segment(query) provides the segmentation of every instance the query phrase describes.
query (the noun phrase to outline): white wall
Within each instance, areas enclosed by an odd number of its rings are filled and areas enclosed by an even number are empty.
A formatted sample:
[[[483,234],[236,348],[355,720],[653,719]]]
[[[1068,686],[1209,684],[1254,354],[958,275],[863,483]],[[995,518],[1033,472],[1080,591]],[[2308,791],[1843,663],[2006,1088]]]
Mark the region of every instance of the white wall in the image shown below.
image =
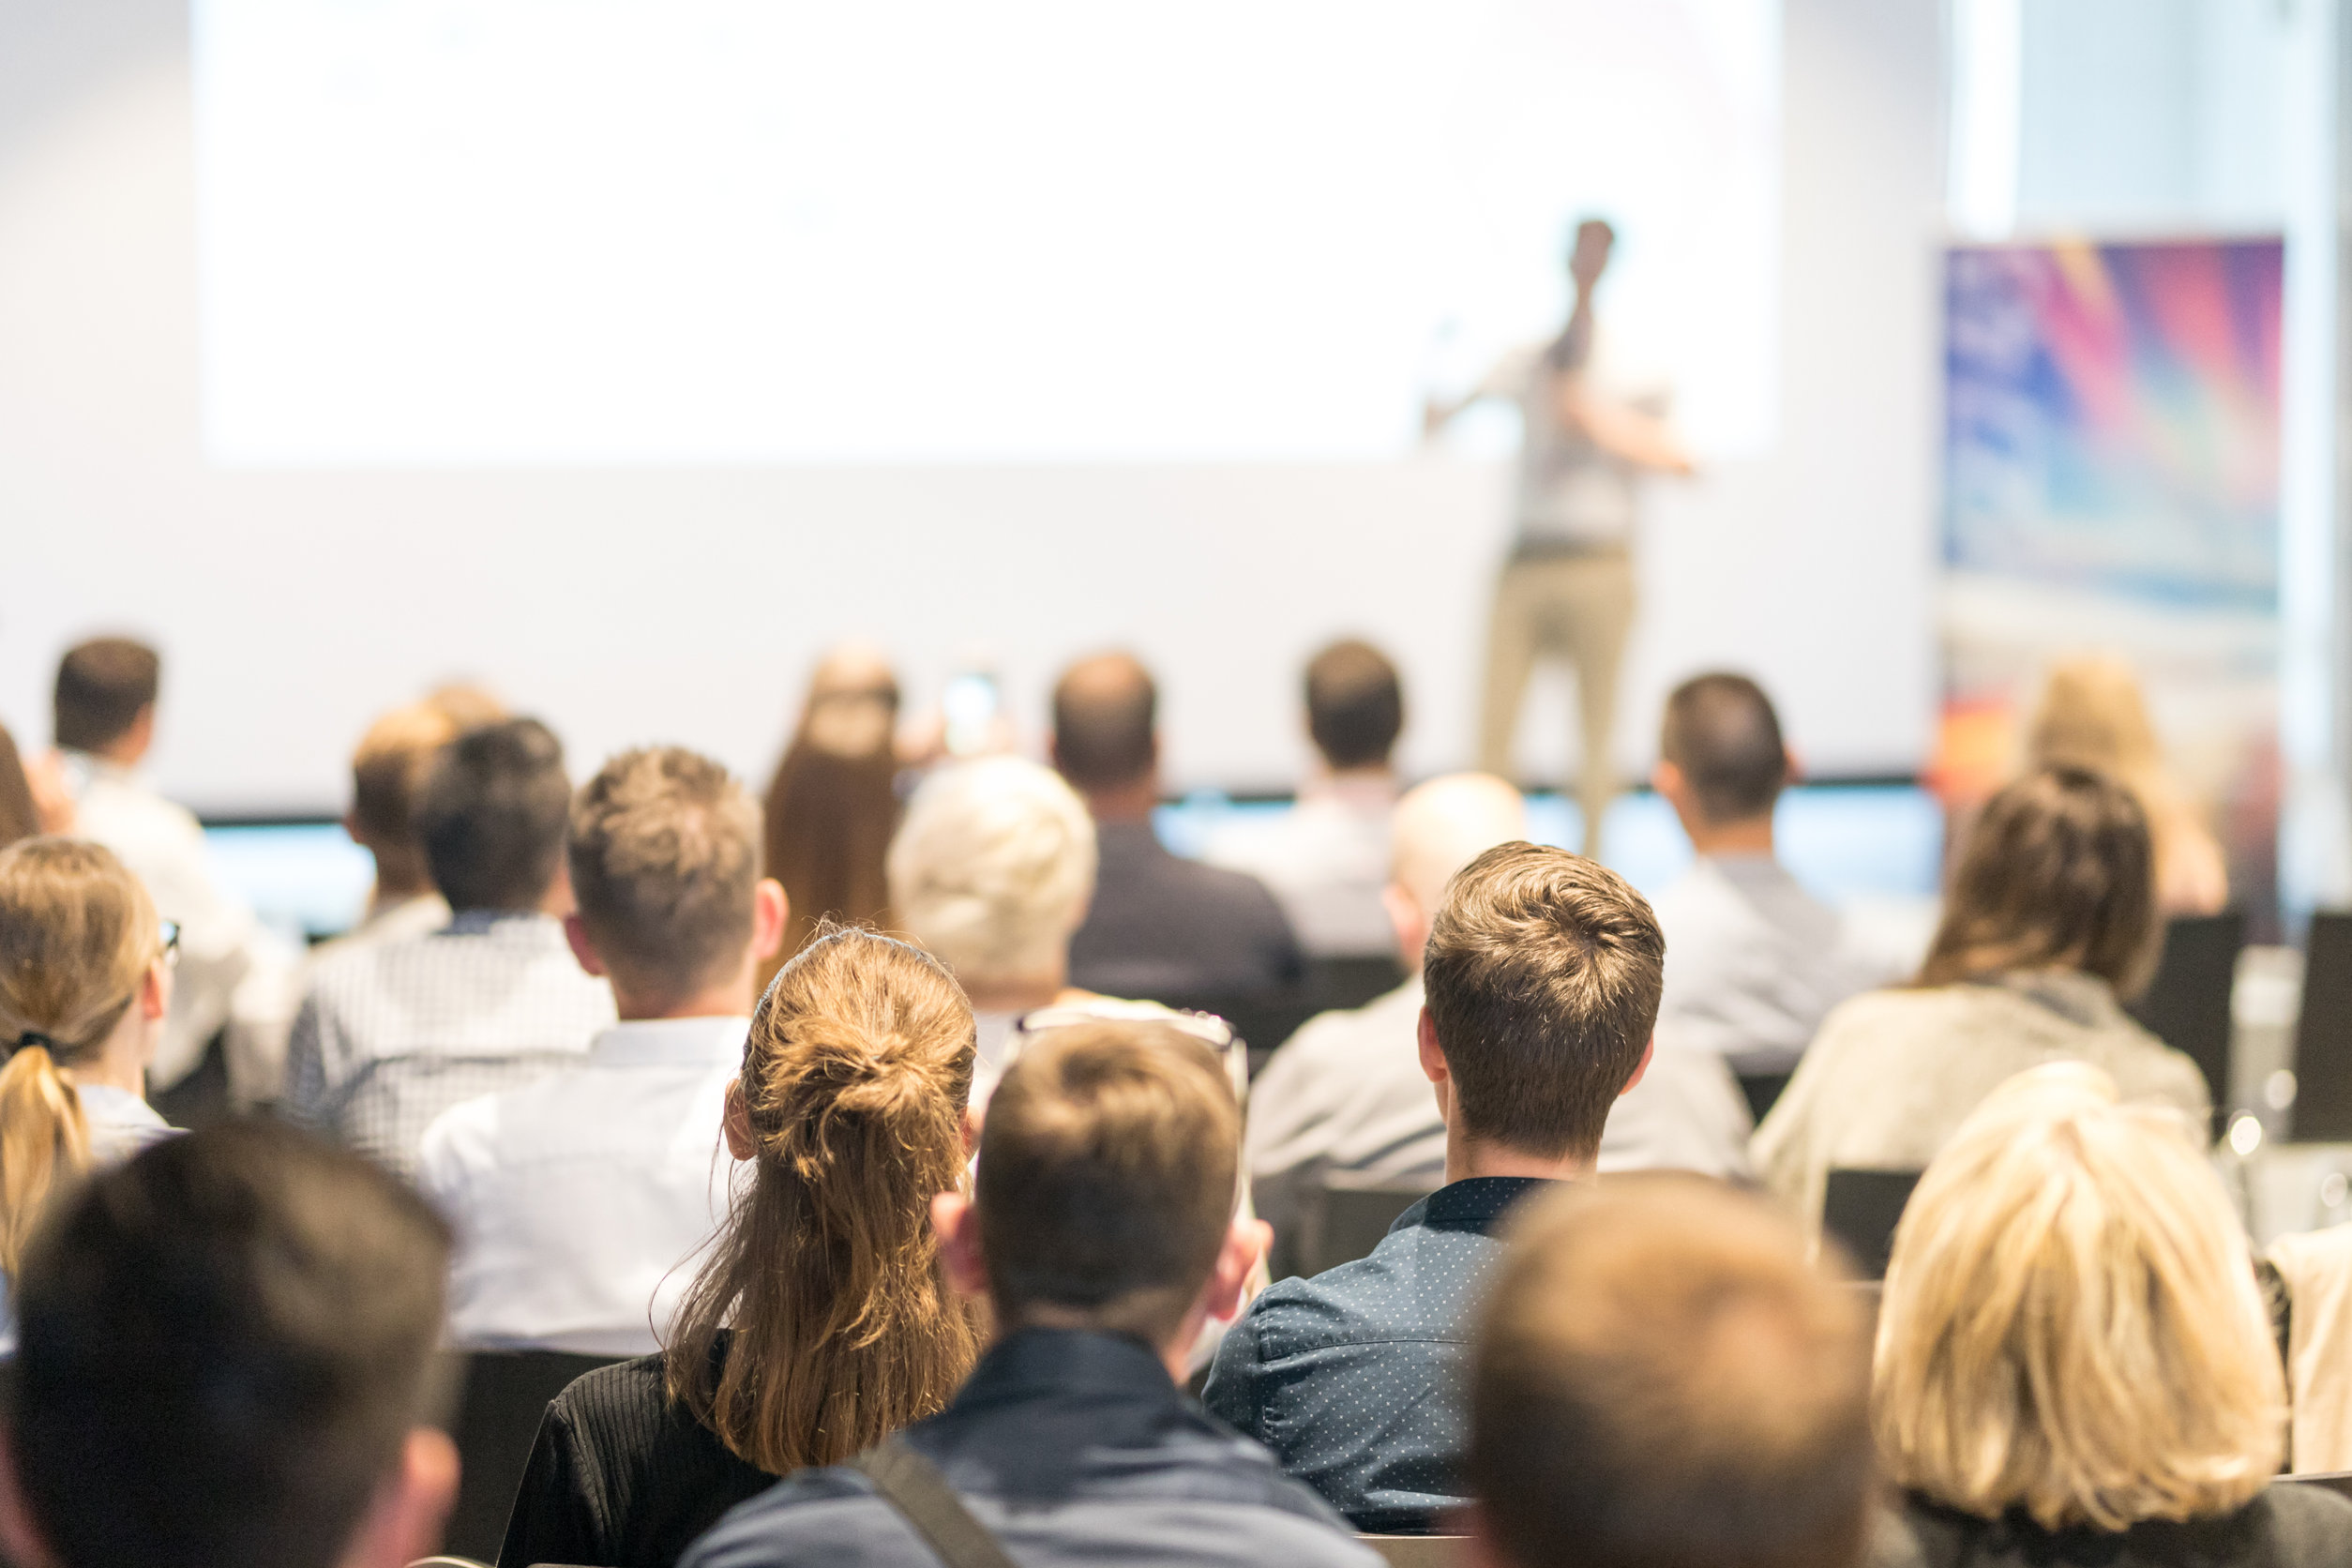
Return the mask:
[[[63,643],[94,629],[131,628],[166,647],[169,685],[159,773],[198,806],[328,808],[341,800],[343,752],[371,712],[441,675],[478,675],[554,721],[582,761],[633,739],[685,739],[763,773],[816,650],[843,634],[883,636],[922,698],[974,641],[996,649],[1020,713],[1033,721],[1054,666],[1078,650],[1129,642],[1163,670],[1172,768],[1180,782],[1277,783],[1301,763],[1293,671],[1317,641],[1346,630],[1375,636],[1405,664],[1414,712],[1405,760],[1417,770],[1459,764],[1470,750],[1485,592],[1502,544],[1503,474],[1453,460],[1336,467],[305,473],[215,472],[197,452],[194,227],[185,9],[165,0],[0,0],[0,716],[29,738],[46,735],[46,682]],[[1703,664],[1748,667],[1781,695],[1794,739],[1817,772],[1907,770],[1929,744],[1936,353],[1934,248],[1940,193],[1941,71],[1935,0],[1787,0],[1783,442],[1777,454],[1658,497],[1620,752],[1629,766],[1647,760],[1656,701],[1672,680]],[[1566,750],[1546,720],[1528,760],[1554,769]]]

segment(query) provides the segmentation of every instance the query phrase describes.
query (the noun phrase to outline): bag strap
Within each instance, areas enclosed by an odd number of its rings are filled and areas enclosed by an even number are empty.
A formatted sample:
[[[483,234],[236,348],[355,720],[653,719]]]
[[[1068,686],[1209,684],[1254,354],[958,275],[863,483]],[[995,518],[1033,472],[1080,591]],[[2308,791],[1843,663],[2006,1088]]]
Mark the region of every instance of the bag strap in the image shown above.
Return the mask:
[[[973,1516],[934,1464],[895,1435],[848,1460],[848,1466],[864,1473],[882,1497],[915,1530],[947,1568],[1018,1568],[992,1533]]]

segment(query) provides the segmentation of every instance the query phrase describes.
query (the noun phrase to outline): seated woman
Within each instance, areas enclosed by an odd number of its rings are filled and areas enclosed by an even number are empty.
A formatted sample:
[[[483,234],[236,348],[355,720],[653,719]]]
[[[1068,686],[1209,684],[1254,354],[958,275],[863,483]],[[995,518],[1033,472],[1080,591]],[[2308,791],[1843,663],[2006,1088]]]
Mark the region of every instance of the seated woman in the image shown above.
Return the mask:
[[[972,1013],[952,976],[921,950],[860,929],[822,933],[780,971],[753,1016],[741,1077],[729,1093],[724,1132],[731,1153],[751,1167],[661,1354],[606,1367],[576,1380],[548,1409],[499,1553],[502,1568],[557,1561],[610,1568],[667,1568],[726,1511],[795,1469],[837,1463],[942,1408],[972,1368],[981,1342],[974,1313],[945,1289],[928,1215],[933,1196],[963,1187],[967,1165],[966,1107],[974,1063]]]
[[[2022,1070],[2051,1060],[2087,1060],[2109,1073],[2128,1098],[2164,1104],[2203,1121],[2209,1106],[2199,1068],[2129,1018],[2118,1001],[2145,984],[2157,952],[2148,832],[2133,794],[2103,775],[2053,767],[2028,775],[1995,795],[1974,823],[1952,878],[1939,927],[1914,984],[1852,998],[1830,1013],[1786,1091],[1757,1132],[1751,1150],[1765,1183],[1810,1224],[1818,1224],[1831,1168],[1918,1171],[1993,1088]]]
[[[1992,1093],[1928,1168],[1897,1230],[1880,1313],[1872,1409],[1884,1471],[1902,1491],[1898,1519],[1880,1543],[1876,1568],[2289,1568],[2352,1561],[2352,1502],[2318,1487],[2271,1482],[2281,1461],[2284,1394],[2278,1358],[2243,1231],[2188,1122],[2157,1107],[2118,1105],[2114,1081],[2085,1063],[2052,1063],[2020,1076]]]

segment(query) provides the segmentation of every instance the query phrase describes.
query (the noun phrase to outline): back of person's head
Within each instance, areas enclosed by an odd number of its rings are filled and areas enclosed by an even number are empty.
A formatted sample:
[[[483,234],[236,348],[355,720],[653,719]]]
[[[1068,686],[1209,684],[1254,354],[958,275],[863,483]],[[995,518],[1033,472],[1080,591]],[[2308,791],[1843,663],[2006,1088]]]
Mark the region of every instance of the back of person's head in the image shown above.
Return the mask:
[[[2153,962],[2158,928],[2149,834],[2144,811],[2131,790],[2108,776],[2071,767],[2038,769],[1995,794],[1969,830],[1952,875],[1939,925],[1920,974],[1922,985],[1945,985],[2010,971],[2062,967],[2099,976],[2127,996],[2143,984]]]
[[[1017,1057],[990,1099],[981,1147],[975,1199],[981,1252],[1000,1321],[1016,1328],[1048,1308],[1058,1322],[1076,1317],[1094,1328],[1161,1344],[1178,1330],[1209,1277],[1231,1228],[1238,1194],[1240,1115],[1229,1078],[1206,1046],[1169,1024],[1104,1019],[1047,1031]]]
[[[1714,825],[1741,822],[1770,815],[1787,778],[1787,754],[1775,710],[1761,687],[1745,675],[1719,672],[1699,675],[1678,686],[1666,701],[1660,746],[1661,758],[1680,771],[1702,817]]]
[[[2060,660],[2051,665],[2027,734],[2029,763],[2035,767],[2068,766],[2107,773],[2136,783],[2160,766],[2160,750],[2135,672],[2127,661],[2113,656],[2086,656]]]
[[[959,987],[937,959],[905,943],[855,928],[822,932],[777,972],[753,1016],[741,1076],[730,1103],[730,1141],[755,1170],[695,1280],[666,1356],[669,1390],[736,1455],[773,1473],[837,1462],[943,1407],[976,1359],[979,1336],[972,1310],[947,1292],[928,1216],[932,1196],[960,1187],[966,1173],[963,1119],[974,1067],[975,1022]]]
[[[741,969],[753,935],[759,867],[760,812],[746,790],[717,762],[679,746],[629,750],[614,757],[580,790],[572,807],[566,856],[580,927],[617,989],[641,1005],[673,1005]]]
[[[95,1176],[44,1225],[27,1255],[15,1299],[20,1344],[5,1396],[13,1475],[33,1530],[59,1568],[335,1568],[408,1454],[414,1429],[431,1420],[431,1366],[441,1326],[448,1234],[422,1199],[369,1162],[276,1123],[231,1122],[155,1145],[126,1165]],[[440,1439],[448,1482],[417,1528],[434,1532],[454,1482],[454,1460]]]
[[[790,911],[784,953],[795,952],[825,922],[888,924],[890,916],[883,861],[899,816],[895,740],[900,689],[884,656],[862,643],[837,648],[822,661],[812,678],[794,736],[769,787],[765,807],[765,867],[785,886]]]
[[[1524,799],[1515,786],[1490,774],[1465,773],[1440,776],[1419,784],[1400,797],[1391,820],[1392,882],[1412,899],[1425,919],[1442,905],[1446,887],[1455,873],[1483,852],[1503,843],[1526,838],[1527,822]]]
[[[1310,735],[1331,771],[1341,772],[1386,767],[1404,721],[1403,701],[1398,672],[1387,656],[1368,642],[1353,639],[1334,642],[1314,656],[1305,671],[1305,697]]]
[[[447,713],[427,701],[400,705],[378,716],[365,731],[351,759],[353,788],[350,824],[354,837],[380,856],[415,863],[421,871],[422,851],[417,841],[415,817],[418,797],[439,752],[463,730]]]
[[[1131,654],[1117,652],[1091,656],[1071,666],[1059,680],[1053,693],[1053,755],[1056,767],[1078,791],[1092,792],[1134,784],[1151,772],[1157,762],[1155,684],[1146,668]]]
[[[1847,1568],[1862,1559],[1873,1485],[1867,1320],[1851,1288],[1810,1267],[1800,1229],[1763,1201],[1698,1176],[1648,1172],[1574,1185],[1537,1201],[1509,1228],[1509,1249],[1485,1307],[1473,1355],[1466,1470],[1485,1532],[1509,1568]]]
[[[571,794],[559,741],[540,721],[523,716],[464,731],[437,753],[415,812],[415,827],[434,882],[454,910],[525,911],[538,908],[561,867]]]
[[[1095,831],[1084,804],[1058,775],[1035,763],[1008,756],[962,763],[935,773],[914,792],[887,860],[891,904],[900,927],[942,961],[969,987],[1039,980],[1063,973],[1069,939],[1081,922],[1093,891],[1096,864]]]
[[[27,774],[16,743],[5,725],[0,725],[0,848],[40,833],[41,826]]]
[[[127,734],[158,701],[161,660],[153,648],[128,638],[108,637],[85,641],[69,649],[58,666],[53,693],[53,731],[55,744],[65,749],[101,751]]]
[[[1649,904],[1627,882],[1594,861],[1523,841],[1500,845],[1478,856],[1453,878],[1432,925],[1424,962],[1425,1006],[1455,1086],[1455,1113],[1468,1138],[1542,1158],[1589,1160],[1596,1154],[1609,1109],[1643,1060],[1661,1003],[1664,941]]]
[[[91,1063],[136,1001],[164,952],[159,920],[145,886],[108,850],[92,842],[37,837],[0,851],[0,1048],[10,1052],[0,1071],[0,1272],[14,1274],[30,1231],[60,1179],[83,1168],[88,1161],[88,1129],[76,1090],[59,1069]]]
[[[2280,1467],[2284,1398],[2278,1353],[2237,1214],[2189,1124],[2169,1109],[2119,1104],[2112,1079],[2086,1063],[2053,1063],[2011,1078],[1978,1107],[1927,1168],[1897,1228],[1880,1311],[1874,1406],[1880,1453],[1892,1481],[1965,1513],[1992,1517],[2020,1507],[2043,1526],[2120,1530],[2146,1518],[2183,1519],[2227,1514],[2255,1497]]]
[[[502,699],[485,686],[462,681],[443,684],[428,693],[422,702],[444,716],[459,733],[503,721],[513,716]]]

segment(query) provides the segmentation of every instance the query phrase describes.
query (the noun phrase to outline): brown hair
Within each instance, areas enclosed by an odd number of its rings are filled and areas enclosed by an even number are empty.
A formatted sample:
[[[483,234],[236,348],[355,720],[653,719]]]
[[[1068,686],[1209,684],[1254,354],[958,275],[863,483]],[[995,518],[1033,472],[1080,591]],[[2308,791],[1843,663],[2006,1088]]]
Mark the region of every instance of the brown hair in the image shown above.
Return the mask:
[[[40,822],[25,770],[12,736],[4,725],[0,725],[0,848],[40,833]]]
[[[1787,755],[1776,714],[1767,695],[1752,679],[1736,673],[1717,672],[1696,676],[1677,686],[1666,701],[1660,745],[1661,757],[1682,772],[1704,816],[1711,823],[1725,824],[1749,821],[1771,812],[1787,778]]]
[[[1424,965],[1426,1007],[1455,1086],[1455,1102],[1465,1133],[1521,1153],[1546,1158],[1591,1158],[1596,1153],[1610,1108],[1639,1063],[1654,1025],[1662,990],[1664,939],[1649,905],[1628,883],[1598,864],[1560,850],[1516,840],[1486,851],[1455,875],[1431,926]]]
[[[668,1392],[741,1458],[773,1473],[837,1462],[943,1407],[975,1361],[981,1338],[976,1308],[954,1299],[944,1284],[929,1219],[930,1199],[964,1184],[967,1165],[961,1126],[975,1059],[975,1021],[959,988],[939,962],[912,946],[860,929],[825,931],[780,971],[754,1014],[736,1090],[758,1148],[754,1174],[689,1292],[665,1359]]]
[[[571,795],[560,742],[543,723],[524,716],[467,731],[438,752],[415,811],[415,829],[436,885],[455,910],[524,911],[538,908],[561,866]]]
[[[899,817],[894,731],[900,697],[896,680],[880,657],[852,649],[838,652],[822,664],[813,679],[797,729],[768,789],[765,803],[765,867],[784,885],[790,918],[780,955],[789,958],[827,921],[886,927],[890,921],[884,863]]]
[[[1948,985],[2019,969],[2067,967],[2098,976],[2127,997],[2144,984],[2154,959],[2157,932],[2150,843],[2145,815],[2131,790],[2104,776],[2074,767],[2047,767],[2028,775],[1995,794],[1972,825],[1951,880],[1941,921],[1917,980],[1921,986]]]
[[[1054,764],[1073,787],[1084,792],[1129,784],[1148,773],[1155,759],[1156,687],[1148,671],[1132,654],[1113,652],[1084,658],[1063,672],[1052,696]]]
[[[426,881],[422,849],[415,833],[415,808],[438,750],[460,734],[460,728],[446,714],[428,701],[400,705],[377,717],[363,735],[352,757],[352,823],[354,837],[381,859],[391,859],[415,881]]]
[[[1168,1024],[1105,1019],[1049,1030],[1018,1055],[991,1096],[982,1143],[976,1199],[982,1251],[996,1307],[1008,1325],[1039,1305],[1078,1310],[1105,1332],[1129,1334],[1156,1344],[1177,1329],[1205,1283],[1231,1225],[1238,1192],[1240,1114],[1228,1073],[1203,1044]]]
[[[1509,1561],[1524,1568],[1844,1568],[1862,1559],[1874,1470],[1868,1408],[1870,1359],[1864,1315],[1851,1289],[1808,1268],[1804,1236],[1770,1205],[1702,1177],[1658,1171],[1576,1184],[1532,1204],[1509,1228],[1510,1249],[1486,1305],[1473,1354],[1466,1476]]]
[[[1331,768],[1340,770],[1385,766],[1404,723],[1403,699],[1397,671],[1387,656],[1368,642],[1350,639],[1333,643],[1315,655],[1305,671],[1305,693],[1310,736]]]
[[[149,646],[128,638],[111,637],[86,641],[69,649],[59,664],[53,689],[53,737],[58,747],[87,751],[98,750],[124,735],[157,700],[159,688],[160,656]]]
[[[78,1093],[59,1069],[85,1062],[101,1047],[138,996],[144,975],[160,954],[159,923],[148,892],[111,852],[92,842],[37,837],[0,852],[0,1047],[12,1050],[0,1073],[0,1271],[13,1276],[32,1228],[59,1179],[87,1166],[88,1129]]]
[[[677,1002],[742,963],[752,934],[754,892],[759,877],[760,812],[745,789],[719,763],[681,747],[629,750],[611,759],[579,792],[572,807],[567,854],[580,924],[622,990],[640,1002]]]

